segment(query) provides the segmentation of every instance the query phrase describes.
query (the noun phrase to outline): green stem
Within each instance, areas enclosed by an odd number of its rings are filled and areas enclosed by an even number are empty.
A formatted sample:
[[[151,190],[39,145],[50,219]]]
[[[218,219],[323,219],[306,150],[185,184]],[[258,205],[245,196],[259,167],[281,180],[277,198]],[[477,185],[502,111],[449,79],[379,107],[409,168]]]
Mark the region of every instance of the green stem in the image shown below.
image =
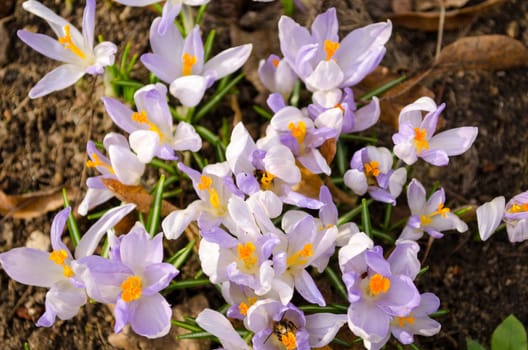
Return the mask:
[[[74,246],[75,247],[77,246],[80,240],[80,231],[76,220],[74,216],[72,211],[71,210],[68,216],[67,223],[68,230]],[[67,192],[65,188],[62,189],[62,195],[65,208],[66,207],[71,207],[68,199]]]

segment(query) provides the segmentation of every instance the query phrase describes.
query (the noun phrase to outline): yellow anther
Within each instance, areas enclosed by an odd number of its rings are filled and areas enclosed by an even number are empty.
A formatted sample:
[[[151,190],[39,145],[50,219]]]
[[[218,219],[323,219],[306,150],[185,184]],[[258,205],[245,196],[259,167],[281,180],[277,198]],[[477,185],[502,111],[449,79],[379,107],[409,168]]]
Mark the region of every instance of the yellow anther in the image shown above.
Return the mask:
[[[387,278],[379,274],[374,274],[374,275],[370,277],[369,284],[368,283],[369,292],[372,296],[376,296],[382,293],[387,293],[390,288],[390,280]]]
[[[272,63],[274,67],[278,67],[278,66],[280,62],[280,60],[276,58],[274,59],[272,59],[271,63]]]
[[[49,259],[55,263],[59,265],[63,265],[65,260],[68,256],[66,251],[63,249],[59,250],[55,250],[50,253]]]
[[[398,323],[399,327],[404,327],[404,326],[406,323],[411,325],[414,324],[415,320],[415,318],[411,316],[406,316],[408,317],[395,317],[395,318]]]
[[[414,143],[419,155],[423,150],[427,150],[429,147],[427,137],[427,132],[425,128],[414,128],[415,135],[414,139]]]
[[[123,281],[121,285],[122,293],[121,298],[126,302],[130,302],[136,300],[140,298],[142,293],[142,279],[138,276],[134,275],[134,276],[129,277]]]
[[[240,314],[243,314],[241,315],[246,316],[248,311],[249,307],[246,303],[242,302],[241,302],[238,307]]]
[[[85,53],[77,46],[75,44],[72,39],[70,32],[70,25],[65,25],[63,28],[65,35],[62,37],[58,37],[58,42],[71,51],[76,55],[82,59],[84,60],[86,57]]]
[[[336,42],[329,40],[325,40],[324,43],[324,49],[326,53],[326,57],[325,60],[327,61],[331,59],[334,55],[337,50],[340,46],[341,45],[337,42]]]
[[[209,201],[212,206],[216,209],[217,209],[220,207],[220,203],[219,196],[217,192],[214,188],[210,188],[212,189],[209,189]]]
[[[377,176],[380,174],[379,166],[379,162],[375,161],[370,161],[369,163],[365,163],[364,166],[366,176],[372,175],[376,177]]]
[[[140,111],[142,112],[133,112],[131,119],[136,122],[142,124],[146,124],[149,128],[150,131],[153,131],[158,134],[158,136],[161,142],[163,139],[163,135],[156,124],[155,124],[148,119],[148,116],[145,110]]]
[[[339,108],[343,114],[345,111],[345,110],[342,104],[339,103],[335,105],[334,108]]]
[[[63,264],[63,273],[65,277],[69,278],[74,276],[75,275],[73,271],[69,265]]]
[[[286,334],[281,336],[281,341],[287,350],[293,350],[297,348],[296,339],[295,335],[292,331],[288,331]]]
[[[192,73],[192,67],[197,63],[197,59],[195,55],[191,55],[185,52],[182,56],[182,75],[184,76],[191,75]]]
[[[254,244],[250,242],[245,243],[244,245],[239,243],[237,247],[239,257],[242,261],[246,269],[249,270],[253,268],[257,262],[257,257],[255,253],[256,252],[256,248]]]
[[[298,144],[302,144],[306,135],[306,125],[303,121],[299,121],[296,126],[294,122],[291,122],[288,124],[288,128],[291,132],[292,136],[296,138]]]
[[[421,215],[420,217],[420,221],[422,226],[427,225],[431,223],[434,216],[439,215],[444,218],[446,217],[447,213],[451,212],[450,211],[450,208],[444,207],[444,203],[439,203],[437,209],[437,210],[425,215]]]
[[[110,173],[115,174],[115,172],[111,165],[101,161],[97,153],[93,152],[91,155],[92,160],[88,160],[86,163],[86,166],[89,167],[103,167],[107,169]]]
[[[275,177],[274,175],[268,172],[264,172],[262,175],[262,177],[260,179],[260,183],[262,187],[262,189],[267,190],[269,190],[271,187],[273,183],[273,181]]]
[[[304,245],[302,249],[296,252],[289,257],[287,259],[287,266],[289,267],[295,265],[302,265],[307,263],[307,258],[312,256],[313,254],[313,243],[309,243]]]
[[[209,190],[212,184],[212,178],[204,175],[202,175],[200,179],[200,181],[197,186],[199,190]]]
[[[520,204],[513,204],[511,208],[510,207],[509,212],[514,213],[524,212],[528,211],[528,203],[522,203]]]
[[[420,218],[420,222],[422,226],[424,226],[430,224],[432,221],[431,217],[428,215],[421,215]]]

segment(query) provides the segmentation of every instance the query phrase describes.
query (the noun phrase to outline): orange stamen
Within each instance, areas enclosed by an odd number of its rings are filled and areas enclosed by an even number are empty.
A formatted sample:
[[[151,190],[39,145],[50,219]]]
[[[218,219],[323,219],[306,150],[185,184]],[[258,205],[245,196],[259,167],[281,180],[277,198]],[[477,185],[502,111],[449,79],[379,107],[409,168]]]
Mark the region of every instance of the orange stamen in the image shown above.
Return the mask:
[[[324,43],[324,49],[326,53],[326,57],[325,60],[327,61],[331,59],[334,55],[336,51],[340,46],[341,45],[337,42],[336,42],[329,40],[325,40]]]
[[[84,60],[86,57],[85,53],[73,42],[70,32],[70,25],[65,25],[63,28],[65,35],[62,37],[58,37],[58,42],[71,51],[76,55],[82,59]]]
[[[368,285],[370,293],[372,296],[376,296],[382,293],[387,293],[390,288],[390,280],[387,278],[379,274],[374,274],[374,275],[370,277],[369,283]]]

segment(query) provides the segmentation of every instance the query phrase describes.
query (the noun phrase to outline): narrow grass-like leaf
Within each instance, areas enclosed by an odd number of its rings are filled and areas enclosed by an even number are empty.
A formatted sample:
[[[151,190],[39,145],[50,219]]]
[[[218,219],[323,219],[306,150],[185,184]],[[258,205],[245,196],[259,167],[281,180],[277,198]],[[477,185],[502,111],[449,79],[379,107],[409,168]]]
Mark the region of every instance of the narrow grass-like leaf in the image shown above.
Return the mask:
[[[172,165],[168,164],[163,161],[159,159],[153,158],[149,164],[149,165],[158,168],[163,169],[170,173],[171,175],[175,175],[177,174],[175,169]]]
[[[341,279],[332,268],[328,266],[324,271],[326,275],[330,280],[331,285],[334,287],[344,300],[348,300],[348,294],[346,288]]]
[[[202,20],[208,4],[207,3],[203,5],[202,5],[199,7],[195,22],[198,26],[200,24]]]
[[[255,105],[253,105],[252,108],[254,111],[262,117],[268,120],[271,120],[273,116],[272,114],[265,109],[259,106]]]
[[[130,49],[130,42],[127,42],[124,49],[122,54],[120,63],[119,67],[119,71],[122,76],[126,76],[127,72],[126,69],[127,65],[126,62],[127,62]]]
[[[304,305],[297,307],[301,310],[306,313],[322,313],[322,312],[338,314],[342,314],[347,312],[347,307],[342,306],[346,309],[344,311],[340,308],[338,308],[333,305],[323,306],[323,307],[315,305]]]
[[[203,329],[198,326],[194,325],[196,324],[191,324],[187,322],[180,321],[171,319],[171,324],[178,327],[183,328],[192,332],[203,332]]]
[[[228,83],[223,88],[218,90],[216,94],[209,100],[207,102],[196,114],[194,118],[194,123],[198,121],[214,108],[227,93],[238,83],[244,78],[244,73],[241,73],[238,75]]]
[[[292,0],[281,0],[284,12],[284,15],[291,17],[293,16],[294,10],[294,1]]]
[[[379,140],[375,137],[371,137],[358,135],[350,134],[343,134],[345,135],[340,135],[340,139],[353,141],[357,141],[363,143],[372,144],[376,144],[378,141]]]
[[[368,100],[372,98],[374,96],[378,96],[382,94],[396,86],[402,82],[406,79],[406,75],[404,75],[400,77],[391,81],[384,85],[369,92],[365,94],[360,97],[360,100]]]
[[[153,236],[158,233],[158,229],[161,219],[161,209],[163,197],[163,191],[165,176],[161,175],[157,185],[155,193],[147,221],[147,231]]]
[[[387,203],[385,209],[384,220],[382,226],[382,228],[386,229],[389,227],[390,223],[392,217],[393,205],[389,203]]]
[[[173,255],[167,262],[172,264],[178,269],[185,262],[192,252],[192,250],[196,242],[197,241],[193,240],[188,243],[188,244]]]
[[[200,287],[211,285],[211,282],[207,279],[194,279],[192,280],[187,280],[181,281],[171,282],[168,287],[163,290],[163,294],[168,293],[175,290]]]
[[[347,213],[340,217],[339,218],[337,224],[339,226],[350,221],[362,212],[362,207],[358,206]],[[368,199],[367,201],[367,205],[369,205],[374,201],[372,199]]]
[[[366,199],[364,198],[363,197],[361,204],[362,224],[363,232],[368,236],[372,238],[372,228],[370,215],[368,205],[369,205]]]
[[[135,89],[139,89],[144,86],[144,84],[140,82],[132,80],[125,80],[115,79],[110,83],[117,85],[117,86],[130,87]]]
[[[180,340],[187,339],[206,339],[217,340],[218,342],[218,338],[207,332],[201,331],[203,332],[196,332],[179,335],[176,336],[176,339]]]
[[[299,80],[297,80],[294,86],[293,93],[292,91],[292,95],[290,98],[290,104],[293,106],[297,107],[299,102],[300,96],[300,94],[301,84]]]
[[[347,149],[342,141],[341,140],[337,142],[336,153],[336,160],[338,172],[339,175],[343,176],[348,168]]]
[[[213,29],[209,32],[204,44],[204,62],[208,61],[208,60],[210,57],[212,51],[213,43],[214,45],[214,40],[216,36],[216,31]]]
[[[382,239],[386,241],[387,243],[394,244],[395,241],[394,238],[387,233],[383,231],[373,228],[371,228],[371,232],[373,237],[377,237]]]
[[[80,231],[76,220],[74,216],[72,211],[70,211],[67,221],[67,224],[68,230],[74,246],[75,247],[77,246],[79,241],[80,241]],[[65,209],[67,207],[71,207],[68,199],[67,192],[65,188],[62,189],[62,195]]]

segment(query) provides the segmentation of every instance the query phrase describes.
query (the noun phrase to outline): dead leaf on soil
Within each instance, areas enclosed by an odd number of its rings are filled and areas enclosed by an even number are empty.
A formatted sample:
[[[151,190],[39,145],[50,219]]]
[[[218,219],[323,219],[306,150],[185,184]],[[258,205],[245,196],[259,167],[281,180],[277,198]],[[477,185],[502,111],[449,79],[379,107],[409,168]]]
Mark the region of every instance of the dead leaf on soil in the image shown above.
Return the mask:
[[[469,6],[464,8],[447,11],[445,14],[444,30],[454,30],[465,26],[471,23],[477,15],[481,14],[486,11],[496,8],[503,4],[506,0],[488,0],[473,6]],[[387,17],[394,23],[392,24],[412,29],[435,32],[438,31],[439,20],[441,15],[439,10],[434,12],[416,12],[396,13]]]
[[[442,49],[438,58],[434,65],[434,70],[467,70],[471,69],[482,70],[501,70],[525,66],[528,64],[528,50],[523,43],[508,36],[504,35],[480,35],[482,36],[465,37],[458,40]]]
[[[441,0],[419,0],[415,1],[415,7],[416,11],[426,11],[439,8],[440,6],[440,1],[443,1]],[[444,2],[444,6],[447,8],[460,8],[466,5],[469,1],[470,0],[443,0]]]
[[[391,5],[393,13],[398,14],[398,13],[402,13],[411,12],[413,8],[412,3],[414,2],[411,0],[392,0]]]
[[[55,188],[47,190],[29,193],[21,195],[8,195],[1,191],[0,192],[0,214],[4,216],[11,216],[17,219],[31,219],[42,215],[47,212],[55,210],[63,206],[62,188]],[[73,200],[75,190],[71,187],[67,187],[68,199]]]

